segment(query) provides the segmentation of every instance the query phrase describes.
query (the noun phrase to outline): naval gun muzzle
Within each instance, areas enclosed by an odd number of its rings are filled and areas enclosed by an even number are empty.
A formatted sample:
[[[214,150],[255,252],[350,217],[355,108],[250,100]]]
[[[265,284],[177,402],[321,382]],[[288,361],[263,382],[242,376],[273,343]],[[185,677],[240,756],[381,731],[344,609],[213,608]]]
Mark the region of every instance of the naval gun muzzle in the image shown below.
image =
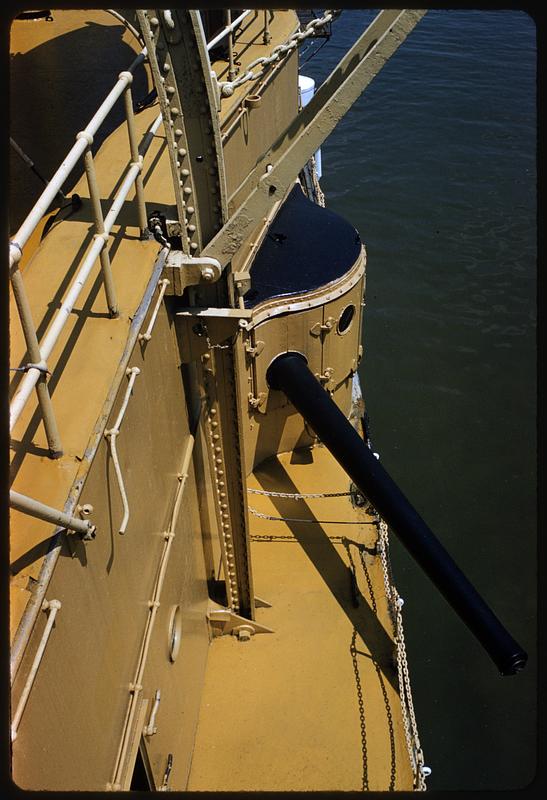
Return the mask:
[[[266,376],[270,388],[283,391],[288,398],[361,491],[383,518],[491,657],[502,675],[513,675],[524,667],[527,660],[527,654],[504,627],[398,487],[345,416],[309,369],[304,357],[300,353],[288,352],[276,357],[269,367]]]

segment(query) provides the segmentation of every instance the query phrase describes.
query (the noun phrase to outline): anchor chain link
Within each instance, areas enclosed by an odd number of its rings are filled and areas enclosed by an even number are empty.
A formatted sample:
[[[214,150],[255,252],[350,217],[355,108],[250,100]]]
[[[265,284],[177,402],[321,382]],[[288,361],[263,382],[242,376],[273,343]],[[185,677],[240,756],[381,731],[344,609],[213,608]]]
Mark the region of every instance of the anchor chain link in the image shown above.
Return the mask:
[[[323,16],[312,20],[289,38],[285,44],[276,45],[269,56],[260,57],[252,61],[247,67],[245,72],[233,81],[222,81],[218,83],[222,96],[227,97],[232,95],[235,89],[250,81],[258,80],[264,73],[267,66],[280,60],[300,46],[303,41],[315,34],[317,30],[335,19],[341,14],[343,10],[326,10]],[[254,71],[257,67],[261,67],[260,71]]]

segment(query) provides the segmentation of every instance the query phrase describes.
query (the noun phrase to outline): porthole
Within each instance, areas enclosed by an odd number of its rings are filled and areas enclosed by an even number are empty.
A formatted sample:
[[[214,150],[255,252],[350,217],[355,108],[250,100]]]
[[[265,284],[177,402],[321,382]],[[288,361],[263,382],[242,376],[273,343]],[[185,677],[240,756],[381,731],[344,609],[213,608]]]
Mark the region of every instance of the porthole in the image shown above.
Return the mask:
[[[182,630],[182,620],[180,610],[180,605],[172,606],[170,617],[169,626],[169,639],[168,644],[169,654],[169,658],[171,662],[175,661],[178,655],[180,649]]]
[[[353,319],[355,312],[355,305],[351,304],[343,309],[338,320],[337,327],[337,332],[342,335],[346,333],[350,329]]]

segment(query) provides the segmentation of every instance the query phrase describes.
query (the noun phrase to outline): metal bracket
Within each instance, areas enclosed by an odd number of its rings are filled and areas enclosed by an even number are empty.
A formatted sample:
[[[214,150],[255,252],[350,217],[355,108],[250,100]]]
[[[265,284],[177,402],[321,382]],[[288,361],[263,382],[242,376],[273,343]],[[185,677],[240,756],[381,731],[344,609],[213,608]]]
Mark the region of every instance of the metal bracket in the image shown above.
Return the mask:
[[[217,281],[222,272],[220,264],[217,259],[213,258],[192,257],[178,250],[171,250],[168,255],[165,264],[162,277],[170,282],[166,294],[181,296],[187,286],[197,285],[201,283],[211,283]]]
[[[157,733],[157,729],[156,722],[156,718],[160,703],[161,699],[161,690],[157,689],[155,693],[154,701],[150,715],[148,724],[144,727],[142,732],[144,736],[151,736]]]
[[[328,317],[324,323],[316,322],[310,329],[311,335],[315,336],[319,336],[323,333],[329,332],[333,328],[336,321],[333,317]]]
[[[242,270],[233,273],[232,278],[234,286],[239,296],[243,297],[251,288],[251,278],[249,270]]]
[[[253,347],[249,341],[245,345],[245,351],[251,358],[255,358],[262,352],[264,348],[265,342],[259,339]]]
[[[253,312],[249,309],[186,307],[176,312],[179,343],[181,359],[184,364],[194,361],[206,354],[210,349],[219,346],[228,339],[237,335],[240,330],[245,330]]]
[[[316,372],[315,376],[320,382],[324,384],[328,383],[331,379],[334,373],[334,368],[330,367],[327,367],[322,375],[317,373]]]
[[[210,624],[214,636],[230,634],[237,635],[240,640],[248,640],[252,635],[260,633],[274,633],[272,629],[247,618],[237,614],[230,609],[222,606],[210,600],[207,613],[207,618]],[[270,605],[256,597],[255,604],[258,606],[268,607]]]
[[[248,399],[249,405],[253,408],[258,408],[263,405],[268,394],[264,392],[260,392],[256,398],[252,393],[248,393]]]

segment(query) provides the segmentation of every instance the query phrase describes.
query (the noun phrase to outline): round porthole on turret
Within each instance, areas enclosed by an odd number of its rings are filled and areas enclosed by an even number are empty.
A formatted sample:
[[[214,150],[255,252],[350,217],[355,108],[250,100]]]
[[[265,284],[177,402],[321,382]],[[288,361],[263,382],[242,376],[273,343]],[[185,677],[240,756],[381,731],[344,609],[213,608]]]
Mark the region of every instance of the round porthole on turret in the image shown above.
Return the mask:
[[[172,606],[169,624],[168,642],[169,658],[171,662],[175,661],[178,655],[180,648],[182,632],[182,619],[179,605]]]
[[[337,325],[337,332],[342,335],[348,332],[351,326],[354,317],[355,311],[355,304],[350,304],[344,308],[339,317]]]

